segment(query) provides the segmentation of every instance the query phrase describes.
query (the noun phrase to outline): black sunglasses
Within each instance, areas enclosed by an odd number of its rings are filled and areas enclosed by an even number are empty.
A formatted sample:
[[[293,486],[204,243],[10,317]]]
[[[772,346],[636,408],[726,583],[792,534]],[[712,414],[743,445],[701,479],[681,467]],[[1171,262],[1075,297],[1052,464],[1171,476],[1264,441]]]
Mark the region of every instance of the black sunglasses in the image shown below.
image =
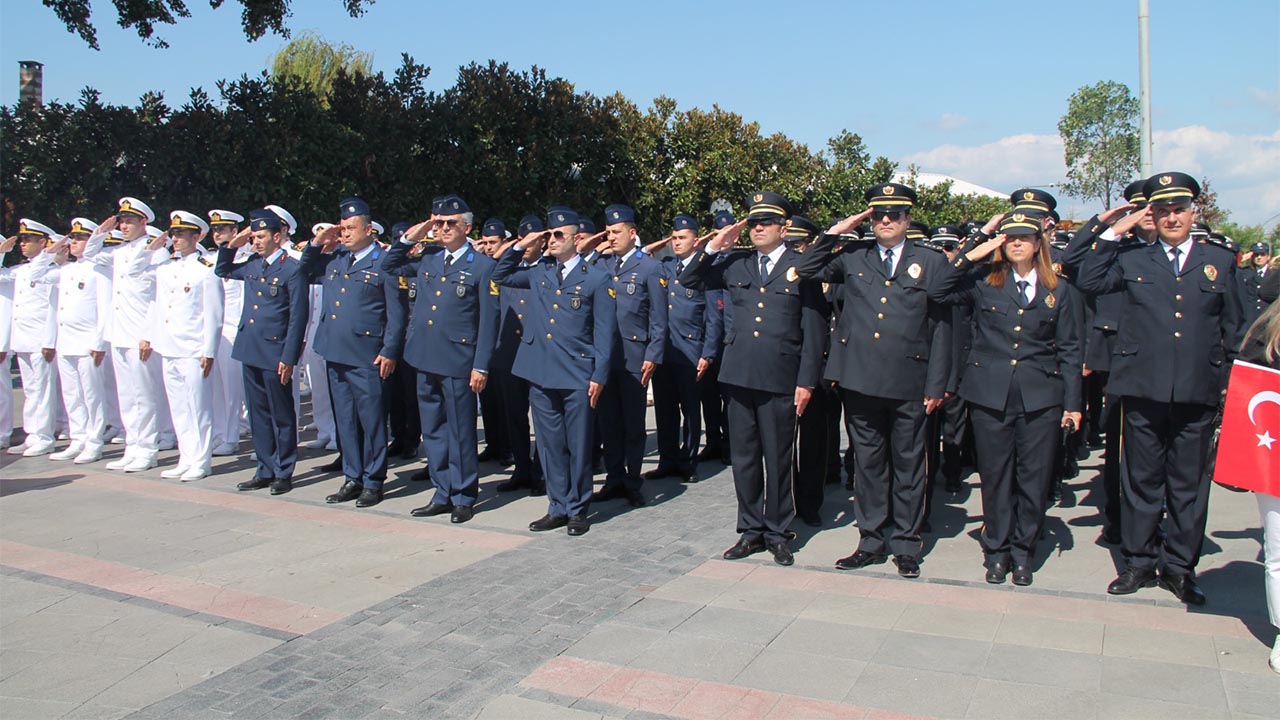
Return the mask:
[[[872,221],[878,221],[886,219],[890,221],[896,222],[902,219],[905,215],[906,211],[898,210],[896,211],[874,211],[871,217]]]
[[[785,221],[775,218],[768,218],[764,219],[757,219],[753,220],[749,219],[746,226],[750,229],[759,226],[767,227],[771,226],[782,225]]]

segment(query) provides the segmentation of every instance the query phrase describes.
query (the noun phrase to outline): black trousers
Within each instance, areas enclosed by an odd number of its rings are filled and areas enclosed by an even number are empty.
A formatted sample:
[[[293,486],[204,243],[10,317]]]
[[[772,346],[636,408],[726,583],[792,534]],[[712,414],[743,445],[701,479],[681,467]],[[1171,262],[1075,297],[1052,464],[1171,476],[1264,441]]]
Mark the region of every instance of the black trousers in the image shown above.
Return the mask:
[[[855,511],[861,536],[859,549],[869,553],[919,556],[922,550],[921,532],[925,507],[925,411],[922,398],[903,400],[876,397],[842,389],[846,422],[854,447],[857,481]]]
[[[491,369],[490,382],[496,381],[501,387],[502,416],[506,424],[506,435],[514,460],[513,479],[531,482],[536,485],[542,479],[542,469],[537,457],[536,447],[531,448],[530,433],[530,398],[528,381],[513,374],[508,369]]]
[[[502,415],[504,405],[501,383],[495,382],[487,382],[484,390],[479,396],[481,414],[487,451],[495,453],[500,457],[511,452],[511,446],[508,440],[508,431],[507,424]]]
[[[390,425],[389,437],[392,442],[399,442],[416,452],[421,442],[421,427],[420,414],[417,399],[417,370],[402,360],[396,364],[395,370],[386,382],[387,412]]]
[[[786,542],[788,529],[795,516],[793,489],[793,463],[795,448],[796,417],[793,393],[779,394],[725,384],[729,398],[727,415],[729,431],[734,439],[731,446],[731,461],[738,504],[737,530],[745,540],[772,543]]]
[[[1210,482],[1202,477],[1213,428],[1214,406],[1161,402],[1126,396],[1123,401],[1122,542],[1123,555],[1130,567],[1162,570],[1172,575],[1193,574],[1200,557],[1205,529]],[[1163,515],[1165,523],[1163,545],[1157,539]]]
[[[830,443],[828,418],[831,413],[828,397],[822,388],[815,388],[810,401],[803,415],[798,420],[798,451],[795,455],[794,495],[796,511],[800,516],[817,515],[823,503],[825,486],[829,464],[828,448]]]
[[[1106,410],[1103,414],[1104,442],[1104,461],[1102,477],[1104,493],[1104,514],[1106,527],[1119,532],[1122,526],[1121,476],[1123,472],[1122,455],[1122,432],[1124,411],[1121,397],[1109,394],[1105,396]]]
[[[727,443],[726,412],[727,394],[718,381],[719,362],[715,362],[698,383],[705,433],[705,446],[710,454],[720,454]]]
[[[1060,405],[1026,413],[1020,408],[994,409],[973,405],[970,409],[976,444],[976,461],[982,490],[983,524],[980,539],[987,565],[998,562],[1029,566],[1034,558],[1036,545],[1045,519],[1063,411]]]
[[[658,469],[689,474],[696,472],[696,457],[701,436],[700,390],[695,367],[681,364],[663,364],[658,367],[652,379],[653,386],[657,444],[659,454]]]
[[[647,393],[638,376],[624,369],[614,368],[597,402],[597,415],[596,428],[604,445],[604,456],[607,473],[605,486],[607,490],[620,484],[638,490],[643,482],[640,471],[645,449],[646,431],[645,425]]]

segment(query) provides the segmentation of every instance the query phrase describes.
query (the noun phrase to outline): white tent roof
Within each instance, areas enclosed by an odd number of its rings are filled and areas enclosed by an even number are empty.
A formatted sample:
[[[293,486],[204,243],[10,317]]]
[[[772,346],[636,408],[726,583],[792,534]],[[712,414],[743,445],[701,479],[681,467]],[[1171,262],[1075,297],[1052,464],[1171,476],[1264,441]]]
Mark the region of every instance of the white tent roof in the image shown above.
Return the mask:
[[[1002,199],[1009,198],[1009,193],[1002,192],[962,180],[945,174],[920,172],[916,174],[915,184],[920,187],[931,187],[944,182],[951,181],[951,194],[960,195],[976,195]],[[891,181],[902,183],[910,176],[906,173],[896,173]]]

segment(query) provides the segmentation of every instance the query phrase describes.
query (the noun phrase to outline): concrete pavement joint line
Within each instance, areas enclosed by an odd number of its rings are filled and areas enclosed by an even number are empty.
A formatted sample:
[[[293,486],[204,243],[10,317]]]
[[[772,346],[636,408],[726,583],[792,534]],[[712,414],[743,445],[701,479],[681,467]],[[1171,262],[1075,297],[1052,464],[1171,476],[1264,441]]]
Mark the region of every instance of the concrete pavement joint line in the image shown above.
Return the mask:
[[[74,481],[100,489],[129,492],[170,500],[196,503],[267,516],[294,519],[364,530],[479,547],[495,550],[509,550],[530,542],[533,538],[497,530],[485,530],[404,519],[383,513],[360,511],[296,500],[257,497],[236,491],[217,490],[130,476],[105,476],[96,473]]]
[[[850,574],[796,568],[784,569],[760,563],[747,563],[710,560],[690,572],[690,576],[773,587],[825,592],[846,596],[898,601],[915,604],[988,611],[1066,620],[1086,620],[1202,635],[1250,638],[1252,634],[1247,623],[1237,617],[1188,612],[1181,604],[1171,607],[1110,599],[1083,599],[1019,590],[935,583],[924,593],[916,580],[908,581],[882,576]]]
[[[522,681],[521,685],[560,695],[591,700],[612,706],[660,714],[684,720],[698,720],[709,717],[757,717],[769,720],[790,720],[794,718],[905,718],[916,717],[870,708],[723,683],[698,680],[602,662],[561,656],[551,659]]]
[[[160,612],[225,628],[285,642],[301,636],[297,633],[284,631],[258,624],[210,614],[143,597],[122,593],[74,580],[49,575],[39,572],[11,567],[0,564],[0,575],[13,577],[54,587],[66,589],[107,600],[135,605]]]
[[[129,595],[299,635],[308,633],[342,619],[347,615],[336,611],[258,594],[225,588],[180,577],[157,573],[119,563],[7,541],[0,541],[0,565],[44,574],[91,585]]]

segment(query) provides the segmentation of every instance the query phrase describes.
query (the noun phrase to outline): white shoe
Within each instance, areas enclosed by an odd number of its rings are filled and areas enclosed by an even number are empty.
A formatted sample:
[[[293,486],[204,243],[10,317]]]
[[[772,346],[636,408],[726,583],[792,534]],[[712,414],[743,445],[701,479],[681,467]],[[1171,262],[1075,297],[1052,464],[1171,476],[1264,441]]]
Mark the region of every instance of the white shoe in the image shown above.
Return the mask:
[[[334,451],[338,450],[338,445],[337,447],[336,441],[330,441],[325,447],[324,449],[330,451]]]
[[[251,452],[248,459],[251,461],[255,462],[257,461],[257,457],[256,452]]]
[[[145,457],[135,458],[122,468],[126,472],[138,472],[152,469],[158,465],[157,460],[153,457]]]
[[[26,447],[21,454],[25,457],[33,457],[47,455],[53,453],[53,444],[48,445]]]
[[[173,468],[160,472],[161,478],[172,479],[180,478],[190,470],[190,468],[184,465],[180,465]]]
[[[96,450],[86,449],[77,456],[73,462],[80,465],[93,463],[101,460],[102,456],[101,450]]]
[[[1270,654],[1269,663],[1270,668],[1275,672],[1280,673],[1280,635],[1277,636]]]
[[[159,440],[158,447],[158,451],[168,451],[176,449],[177,446],[176,439],[169,439],[163,438]]]
[[[189,470],[181,476],[181,480],[184,482],[194,481],[202,479],[209,475],[209,471],[203,468],[196,467]]]
[[[49,457],[50,460],[59,461],[72,460],[80,454],[84,449],[84,444],[72,444],[63,450],[52,454]]]
[[[110,470],[122,470],[130,464],[133,460],[132,456],[127,453],[123,456],[107,464],[105,467]]]
[[[319,437],[301,443],[302,447],[310,449],[319,449],[326,448],[334,442],[326,437]]]
[[[116,438],[120,438],[123,442],[123,431],[115,426],[107,425],[103,434],[103,443],[114,441]]]
[[[61,430],[56,433],[56,440],[69,440],[70,438],[69,432],[65,430]]]
[[[238,442],[234,443],[226,443],[218,445],[212,450],[212,455],[217,456],[228,456],[236,454],[238,451]]]
[[[9,447],[6,451],[7,454],[12,455],[21,455],[25,452],[26,448],[25,443]]]
[[[109,440],[110,444],[115,445],[121,445],[125,444],[126,440],[125,436],[123,434],[119,434]]]

